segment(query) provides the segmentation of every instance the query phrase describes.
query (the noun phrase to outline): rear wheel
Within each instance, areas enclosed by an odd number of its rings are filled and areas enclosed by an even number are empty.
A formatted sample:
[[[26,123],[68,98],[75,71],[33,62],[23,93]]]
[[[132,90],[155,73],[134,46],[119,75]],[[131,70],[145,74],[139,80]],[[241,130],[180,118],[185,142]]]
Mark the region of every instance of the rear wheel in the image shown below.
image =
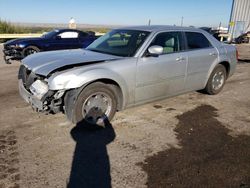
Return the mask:
[[[73,118],[74,122],[78,123],[82,121],[92,124],[103,126],[105,125],[105,121],[111,121],[116,112],[117,108],[117,98],[115,88],[113,85],[110,85],[99,82],[98,82],[91,84],[82,90],[80,94],[78,96],[75,103],[74,110]]]
[[[226,70],[224,66],[220,64],[218,64],[214,69],[210,76],[206,86],[205,89],[206,92],[211,95],[214,95],[218,93],[223,89],[226,79]]]
[[[29,46],[23,50],[23,54],[24,56],[25,57],[32,54],[36,53],[40,51],[40,49],[35,46]]]

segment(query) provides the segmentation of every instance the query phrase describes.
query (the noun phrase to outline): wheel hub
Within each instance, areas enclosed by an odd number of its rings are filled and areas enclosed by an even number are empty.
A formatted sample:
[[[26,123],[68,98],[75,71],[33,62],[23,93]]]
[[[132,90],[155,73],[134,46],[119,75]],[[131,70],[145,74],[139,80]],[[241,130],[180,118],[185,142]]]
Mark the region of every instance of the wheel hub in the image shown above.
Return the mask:
[[[27,55],[31,55],[32,54],[37,53],[37,51],[33,49],[28,49],[26,53]]]
[[[218,90],[219,89],[223,86],[225,80],[224,75],[222,71],[215,73],[214,77],[213,75],[212,83],[212,87],[214,90]]]
[[[86,121],[97,124],[98,121],[104,121],[105,118],[109,117],[111,111],[112,101],[110,97],[106,94],[102,92],[98,92],[98,93],[91,94],[84,102],[82,108],[82,114]]]

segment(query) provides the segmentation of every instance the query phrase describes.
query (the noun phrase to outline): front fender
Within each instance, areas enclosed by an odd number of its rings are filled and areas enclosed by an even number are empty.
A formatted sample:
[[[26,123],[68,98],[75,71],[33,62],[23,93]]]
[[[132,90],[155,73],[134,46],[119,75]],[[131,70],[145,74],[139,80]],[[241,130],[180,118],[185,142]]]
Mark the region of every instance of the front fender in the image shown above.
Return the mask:
[[[81,72],[73,74],[73,72],[71,73],[67,73],[67,72],[51,76],[48,80],[49,88],[51,90],[67,90],[72,89],[79,88],[92,82],[102,79],[108,79],[113,81],[117,83],[120,87],[122,92],[123,98],[123,102],[127,101],[128,97],[128,88],[127,84],[123,78],[118,74],[114,71],[101,68],[97,69],[87,70],[85,72]]]

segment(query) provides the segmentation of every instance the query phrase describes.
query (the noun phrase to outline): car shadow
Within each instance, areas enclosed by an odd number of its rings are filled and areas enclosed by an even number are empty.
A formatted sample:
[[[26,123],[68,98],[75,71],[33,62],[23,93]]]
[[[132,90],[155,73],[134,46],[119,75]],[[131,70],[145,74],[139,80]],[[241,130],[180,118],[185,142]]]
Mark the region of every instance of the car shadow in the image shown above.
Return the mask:
[[[71,172],[67,186],[67,188],[98,188],[110,188],[111,186],[110,164],[109,157],[107,151],[107,145],[112,142],[115,138],[115,134],[114,130],[112,126],[106,119],[104,123],[105,128],[95,125],[91,125],[83,121],[77,124],[71,131],[71,137],[75,140],[76,144],[72,163]]]

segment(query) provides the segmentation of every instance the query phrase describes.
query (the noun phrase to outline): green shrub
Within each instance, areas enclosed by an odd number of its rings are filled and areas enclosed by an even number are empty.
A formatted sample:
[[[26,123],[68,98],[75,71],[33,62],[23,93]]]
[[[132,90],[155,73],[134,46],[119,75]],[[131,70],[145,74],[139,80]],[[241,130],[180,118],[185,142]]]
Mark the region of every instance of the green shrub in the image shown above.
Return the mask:
[[[53,27],[28,27],[16,26],[10,23],[11,22],[4,21],[0,19],[0,34],[13,34],[30,33],[42,33],[50,31],[54,29]],[[77,28],[84,31],[91,31],[105,33],[109,31],[111,29],[107,28],[100,28],[96,27],[98,28]]]
[[[0,34],[8,33],[9,34],[18,33],[22,33],[26,32],[26,29],[24,28],[15,26],[8,22],[4,21],[3,22],[0,18]]]

